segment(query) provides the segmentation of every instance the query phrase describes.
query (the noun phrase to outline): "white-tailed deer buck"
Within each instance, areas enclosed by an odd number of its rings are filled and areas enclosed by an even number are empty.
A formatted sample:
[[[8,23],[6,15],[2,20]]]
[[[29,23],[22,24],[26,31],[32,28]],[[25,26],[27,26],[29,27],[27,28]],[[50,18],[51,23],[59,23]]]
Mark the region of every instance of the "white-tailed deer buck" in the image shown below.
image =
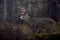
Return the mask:
[[[43,28],[47,25],[52,25],[57,23],[52,19],[50,18],[34,18],[29,16],[28,13],[22,13],[22,15],[23,16],[19,17],[25,21],[25,23],[27,23],[33,32],[34,34],[37,30],[42,31]]]
[[[20,16],[20,19],[22,19],[26,22],[24,23],[27,23],[33,32],[34,34],[39,28],[39,31],[43,31],[42,30],[45,26],[46,25],[52,25],[57,23],[52,19],[50,18],[34,18],[29,16],[28,13],[24,12],[23,11],[22,16]]]

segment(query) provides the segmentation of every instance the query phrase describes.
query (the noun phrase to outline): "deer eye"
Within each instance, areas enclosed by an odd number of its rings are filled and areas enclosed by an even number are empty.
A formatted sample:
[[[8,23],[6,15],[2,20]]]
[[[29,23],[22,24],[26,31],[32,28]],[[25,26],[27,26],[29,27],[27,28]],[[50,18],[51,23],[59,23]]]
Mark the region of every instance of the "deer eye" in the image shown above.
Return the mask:
[[[24,17],[26,14],[23,14]]]
[[[27,14],[22,14],[25,15]]]

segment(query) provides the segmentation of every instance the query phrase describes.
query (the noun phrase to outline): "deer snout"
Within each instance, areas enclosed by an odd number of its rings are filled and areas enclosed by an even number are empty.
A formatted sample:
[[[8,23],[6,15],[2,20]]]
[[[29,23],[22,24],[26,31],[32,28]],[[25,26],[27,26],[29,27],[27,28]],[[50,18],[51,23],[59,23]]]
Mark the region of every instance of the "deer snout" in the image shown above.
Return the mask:
[[[22,16],[20,16],[17,20],[18,23],[24,23],[24,17]]]

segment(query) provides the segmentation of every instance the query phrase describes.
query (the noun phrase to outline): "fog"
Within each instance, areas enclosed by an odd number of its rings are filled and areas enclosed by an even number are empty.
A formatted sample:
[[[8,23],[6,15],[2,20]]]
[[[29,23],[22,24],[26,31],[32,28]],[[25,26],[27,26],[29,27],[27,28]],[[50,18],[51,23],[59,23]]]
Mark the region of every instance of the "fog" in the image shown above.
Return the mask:
[[[0,4],[2,8],[3,6],[3,10],[1,7],[1,10],[0,10],[2,14],[1,15],[3,14],[4,17],[1,17],[5,19],[3,20],[13,20],[13,17],[15,20],[17,16],[17,18],[21,15],[22,11],[20,10],[23,6],[24,7],[26,8],[28,13],[29,13],[30,16],[35,17],[41,17],[39,18],[44,17],[49,17],[53,19],[56,21],[59,20],[59,12],[60,14],[59,9],[59,2],[58,1],[60,0],[56,1],[52,0],[53,1],[49,0],[50,1],[46,0],[0,0]],[[3,4],[2,5],[2,3],[3,3]],[[56,19],[57,20],[55,20],[55,19]]]

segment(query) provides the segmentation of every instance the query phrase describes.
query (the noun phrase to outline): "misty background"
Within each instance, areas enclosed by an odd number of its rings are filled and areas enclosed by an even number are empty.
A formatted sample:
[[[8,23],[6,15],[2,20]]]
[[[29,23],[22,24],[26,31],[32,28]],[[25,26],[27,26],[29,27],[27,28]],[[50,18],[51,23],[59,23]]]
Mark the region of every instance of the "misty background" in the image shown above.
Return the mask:
[[[60,21],[60,0],[0,0],[0,22],[16,22],[16,19],[20,17],[22,12],[20,9],[23,7],[24,7],[28,10],[27,11],[31,17],[37,17],[35,18],[40,17],[38,18],[48,17],[54,19],[56,21]]]

